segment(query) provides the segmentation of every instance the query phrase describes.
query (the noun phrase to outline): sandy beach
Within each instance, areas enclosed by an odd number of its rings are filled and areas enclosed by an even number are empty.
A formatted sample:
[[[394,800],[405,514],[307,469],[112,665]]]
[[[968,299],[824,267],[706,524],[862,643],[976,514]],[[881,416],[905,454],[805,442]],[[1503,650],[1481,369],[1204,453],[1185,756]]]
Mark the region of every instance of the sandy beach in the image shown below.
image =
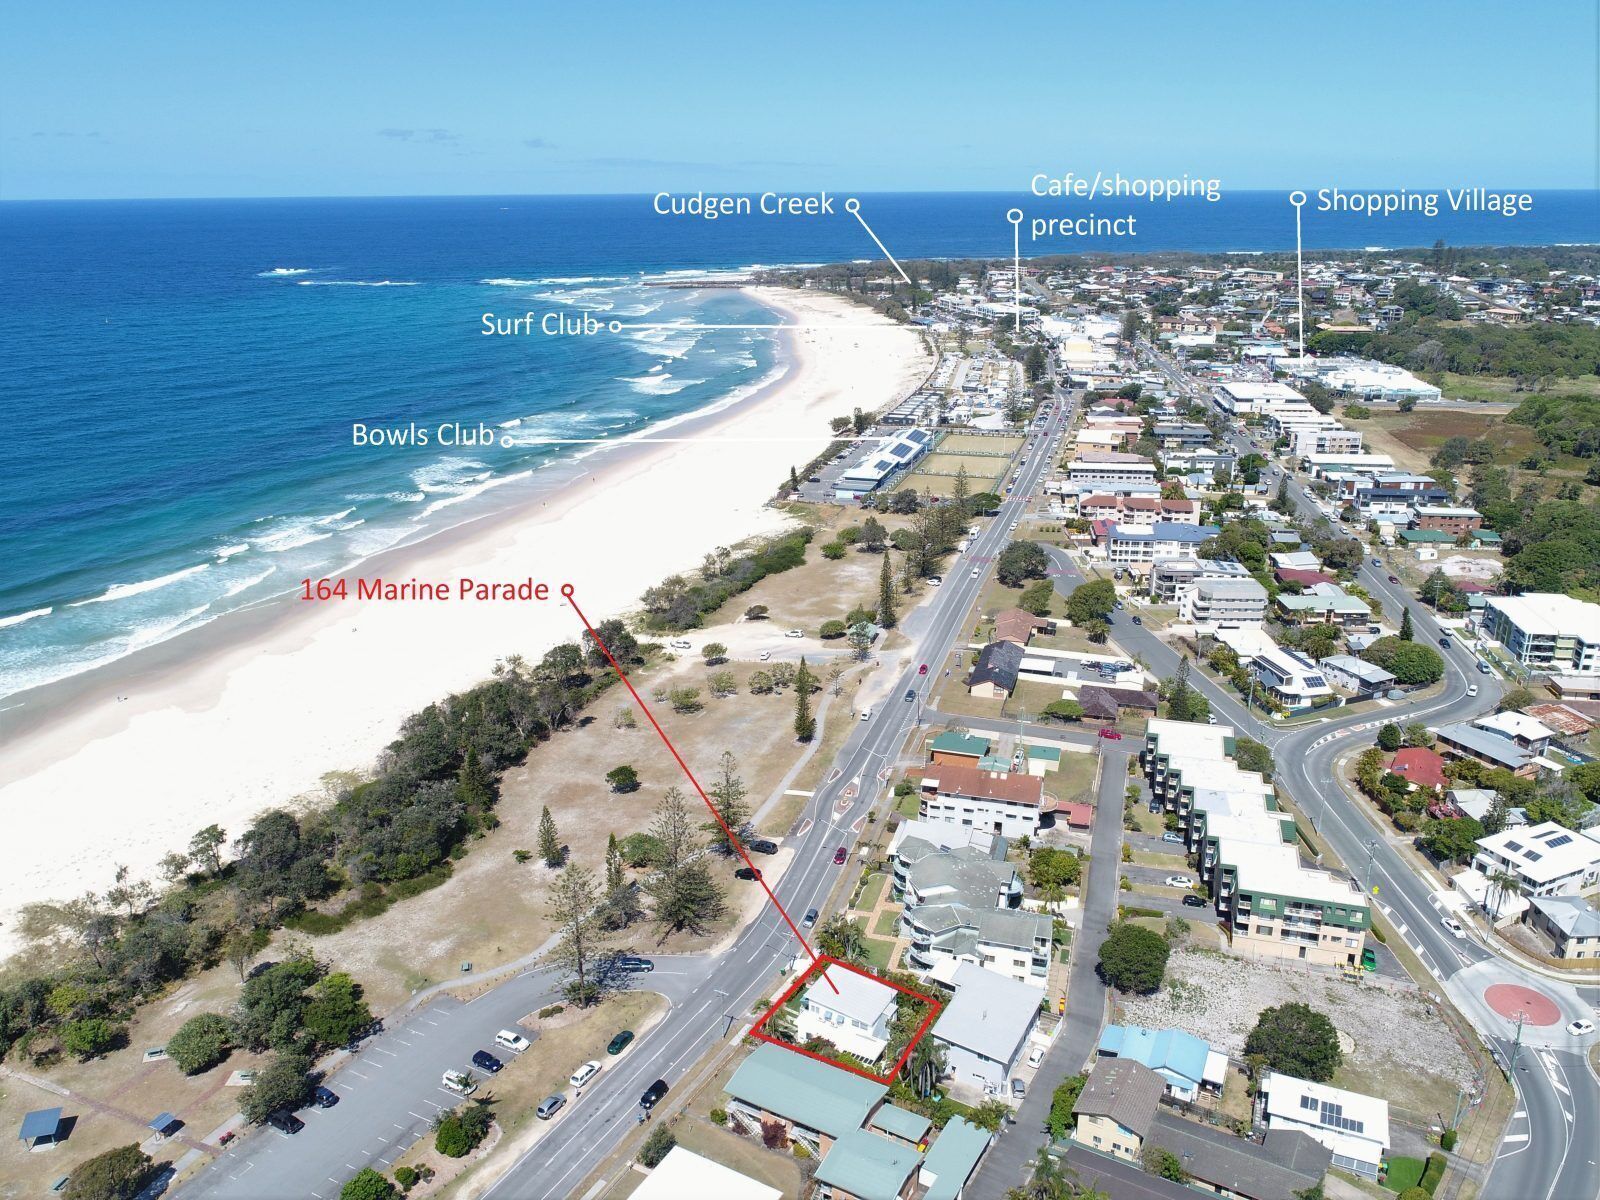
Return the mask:
[[[16,912],[23,904],[105,890],[119,864],[156,883],[158,860],[212,821],[235,837],[263,809],[323,793],[328,773],[367,770],[407,714],[487,676],[495,660],[517,652],[533,659],[561,640],[578,640],[582,625],[558,592],[568,582],[588,616],[596,620],[635,609],[641,591],[668,574],[697,566],[706,551],[780,528],[786,519],[766,504],[793,467],[802,467],[829,442],[828,418],[892,403],[920,384],[932,363],[916,333],[833,296],[753,288],[751,293],[799,329],[785,334],[787,371],[761,391],[718,412],[674,425],[666,435],[687,440],[609,448],[586,459],[589,470],[519,505],[363,564],[361,577],[548,583],[551,601],[384,602],[349,599],[319,602],[285,600],[80,677],[38,706],[0,748],[0,808],[11,832],[0,854],[0,958],[16,950]]]

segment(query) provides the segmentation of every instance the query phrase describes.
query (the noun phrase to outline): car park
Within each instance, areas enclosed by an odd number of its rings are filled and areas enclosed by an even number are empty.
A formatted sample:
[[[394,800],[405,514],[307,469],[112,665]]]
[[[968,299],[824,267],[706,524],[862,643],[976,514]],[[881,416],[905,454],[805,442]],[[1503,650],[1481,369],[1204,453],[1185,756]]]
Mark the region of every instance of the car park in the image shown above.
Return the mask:
[[[740,867],[735,872],[735,877],[743,880],[752,881],[759,881],[763,878],[759,869],[748,867]]]
[[[1586,1019],[1578,1019],[1567,1025],[1566,1029],[1569,1034],[1576,1036],[1585,1036],[1595,1032],[1596,1026],[1592,1020]]]
[[[269,1114],[267,1118],[267,1124],[285,1136],[292,1136],[304,1128],[304,1122],[294,1114],[286,1109],[279,1109]]]
[[[1463,927],[1455,918],[1448,916],[1443,916],[1440,922],[1443,928],[1458,940],[1464,940],[1467,936]]]
[[[496,1034],[495,1039],[496,1044],[509,1051],[519,1054],[529,1049],[530,1043],[528,1039],[512,1030],[501,1030]]]
[[[814,907],[807,910],[804,915],[802,923],[803,927],[810,928],[814,926],[819,915],[817,909]]]
[[[474,1067],[493,1075],[502,1070],[504,1065],[500,1059],[486,1051],[481,1050],[474,1053],[471,1060]]]
[[[597,1060],[591,1060],[582,1064],[569,1078],[569,1084],[576,1089],[580,1090],[593,1080],[600,1072],[603,1064]]]
[[[1190,877],[1179,875],[1167,876],[1165,880],[1165,885],[1170,887],[1185,888],[1193,888],[1194,882]]]
[[[634,1032],[630,1030],[621,1030],[608,1042],[606,1050],[609,1055],[620,1055],[635,1038]]]
[[[566,1105],[567,1100],[564,1094],[558,1092],[547,1097],[537,1106],[536,1115],[540,1120],[550,1120]]]
[[[1169,831],[1162,834],[1162,841],[1168,843],[1180,844],[1185,844],[1184,836],[1174,831]]]
[[[843,846],[837,847],[833,857],[833,861],[835,865],[841,865],[845,863],[847,856],[847,849]]]
[[[318,1085],[313,1090],[313,1102],[319,1109],[326,1109],[334,1107],[339,1101],[339,1096],[326,1086]]]
[[[669,1086],[664,1079],[658,1079],[650,1085],[642,1095],[640,1101],[640,1107],[648,1111],[654,1108],[659,1101],[668,1093]]]
[[[1206,902],[1203,897],[1192,892],[1183,895],[1181,903],[1187,907],[1201,908],[1205,906]]]

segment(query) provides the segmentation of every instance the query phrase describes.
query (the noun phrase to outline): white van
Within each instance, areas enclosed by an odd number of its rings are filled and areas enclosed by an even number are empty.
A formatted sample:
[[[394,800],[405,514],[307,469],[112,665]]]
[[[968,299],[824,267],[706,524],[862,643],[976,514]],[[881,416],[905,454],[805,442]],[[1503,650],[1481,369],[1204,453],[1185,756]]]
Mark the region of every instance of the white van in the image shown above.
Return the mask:
[[[869,706],[864,708],[859,719],[865,721],[869,720],[872,715],[872,708]]]
[[[530,1045],[529,1039],[511,1030],[502,1029],[495,1036],[494,1040],[497,1045],[512,1052],[520,1054],[528,1049]]]

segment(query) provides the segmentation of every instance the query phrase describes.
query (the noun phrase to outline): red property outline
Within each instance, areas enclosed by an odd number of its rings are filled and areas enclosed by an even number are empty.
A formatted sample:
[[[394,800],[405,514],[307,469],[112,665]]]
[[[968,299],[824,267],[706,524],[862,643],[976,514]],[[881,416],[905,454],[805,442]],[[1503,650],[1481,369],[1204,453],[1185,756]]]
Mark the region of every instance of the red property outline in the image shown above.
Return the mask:
[[[903,1067],[915,1045],[921,1040],[944,1007],[943,1003],[931,995],[917,991],[829,955],[824,954],[818,957],[768,1009],[750,1030],[750,1036],[815,1060],[885,1085],[890,1085]],[[772,1016],[791,1000],[809,979],[826,971],[833,964],[928,1003],[929,1011],[892,1067],[883,1076],[849,1065],[783,1040],[765,1032],[762,1028]]]
[[[819,961],[818,956],[772,891],[741,842],[727,824],[675,746],[626,675],[618,661],[604,643],[575,599],[573,585],[569,583],[561,585],[561,593],[577,614],[595,645],[599,648],[626,689],[638,705],[721,829],[728,841],[752,873],[753,877],[812,960],[813,965]],[[831,988],[838,989],[831,980],[827,980]]]

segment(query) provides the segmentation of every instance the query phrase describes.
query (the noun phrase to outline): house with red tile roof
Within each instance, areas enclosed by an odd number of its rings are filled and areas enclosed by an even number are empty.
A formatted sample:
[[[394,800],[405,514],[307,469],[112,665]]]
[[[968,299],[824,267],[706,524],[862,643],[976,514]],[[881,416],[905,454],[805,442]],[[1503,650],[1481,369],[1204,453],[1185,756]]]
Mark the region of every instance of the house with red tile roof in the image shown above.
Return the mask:
[[[1406,779],[1417,790],[1443,790],[1447,785],[1444,769],[1444,759],[1436,752],[1426,747],[1407,747],[1395,753],[1389,767],[1390,771]]]

